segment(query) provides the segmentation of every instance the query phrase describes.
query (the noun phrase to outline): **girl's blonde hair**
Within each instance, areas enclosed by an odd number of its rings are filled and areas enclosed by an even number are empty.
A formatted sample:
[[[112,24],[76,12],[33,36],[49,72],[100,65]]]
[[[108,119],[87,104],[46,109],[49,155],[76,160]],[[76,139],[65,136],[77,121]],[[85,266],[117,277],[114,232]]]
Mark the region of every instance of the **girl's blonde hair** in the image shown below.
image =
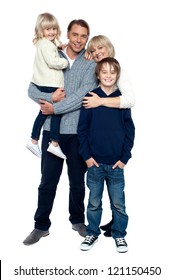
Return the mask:
[[[98,45],[106,47],[108,49],[109,55],[110,57],[114,57],[115,55],[115,50],[113,45],[109,39],[104,35],[98,35],[93,37],[92,37],[88,43],[87,46],[87,51],[88,53],[92,53],[93,48],[97,45],[98,47]]]
[[[60,27],[57,20],[52,14],[48,13],[43,13],[39,15],[38,15],[35,27],[35,33],[33,41],[34,44],[36,44],[39,39],[43,38],[43,30],[49,28],[53,28],[57,29],[57,34],[56,38],[59,39],[61,32]]]

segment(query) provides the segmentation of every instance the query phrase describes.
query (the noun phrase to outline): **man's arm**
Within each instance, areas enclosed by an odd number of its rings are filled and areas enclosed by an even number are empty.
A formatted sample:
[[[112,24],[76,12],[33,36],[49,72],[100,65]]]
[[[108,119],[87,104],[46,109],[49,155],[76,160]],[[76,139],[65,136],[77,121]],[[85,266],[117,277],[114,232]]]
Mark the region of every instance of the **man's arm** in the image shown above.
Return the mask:
[[[37,103],[40,103],[39,100],[42,99],[47,101],[51,103],[52,103],[52,94],[50,94],[42,92],[31,82],[29,85],[28,91],[28,95],[31,99]]]
[[[83,99],[84,96],[91,90],[92,90],[97,87],[98,84],[97,79],[95,73],[95,65],[96,64],[92,63],[88,65],[88,69],[86,70],[87,74],[83,76],[80,86],[77,91],[69,93],[71,94],[61,101],[53,104],[54,113],[57,114],[63,114],[77,110],[81,107]]]

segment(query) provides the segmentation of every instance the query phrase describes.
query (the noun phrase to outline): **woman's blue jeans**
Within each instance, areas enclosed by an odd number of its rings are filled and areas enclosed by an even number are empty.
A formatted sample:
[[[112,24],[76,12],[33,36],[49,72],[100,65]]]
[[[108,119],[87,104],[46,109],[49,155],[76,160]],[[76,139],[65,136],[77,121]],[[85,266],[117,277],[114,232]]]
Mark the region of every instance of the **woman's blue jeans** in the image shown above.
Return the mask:
[[[93,166],[90,168],[88,168],[87,177],[87,185],[90,191],[88,204],[87,209],[87,216],[88,222],[87,231],[87,235],[93,235],[98,236],[101,232],[99,228],[102,214],[102,199],[104,187],[104,183],[106,182],[109,197],[110,201],[110,206],[112,211],[113,221],[113,225],[111,226],[112,236],[113,238],[124,237],[126,234],[126,230],[128,222],[128,217],[126,213],[124,188],[125,187],[124,174],[124,170],[119,168],[112,169],[112,165],[103,164],[99,164],[99,167]]]

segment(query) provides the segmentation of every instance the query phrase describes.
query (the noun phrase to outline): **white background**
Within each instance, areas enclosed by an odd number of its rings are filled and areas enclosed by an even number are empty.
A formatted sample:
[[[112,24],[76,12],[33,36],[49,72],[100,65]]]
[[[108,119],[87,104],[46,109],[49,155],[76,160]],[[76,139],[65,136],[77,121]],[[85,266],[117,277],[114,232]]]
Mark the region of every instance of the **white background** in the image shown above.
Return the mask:
[[[19,1],[6,0],[1,6],[0,64],[1,72],[1,103],[0,107],[1,121],[1,151],[0,158],[1,164],[0,209],[0,258],[2,262],[2,280],[39,279],[89,279],[137,279],[168,280],[172,279],[172,258],[170,254],[172,250],[172,172],[173,143],[172,134],[172,96],[173,92],[172,79],[173,52],[172,31],[173,24],[171,0],[126,0],[90,1],[71,0],[61,1],[55,0]],[[114,44],[116,51],[116,57],[129,75],[135,89],[137,101],[132,113],[136,128],[136,136],[133,157],[125,168],[126,186],[126,202],[129,219],[128,233],[126,238],[129,245],[129,252],[125,254],[117,254],[113,239],[100,236],[98,242],[90,252],[81,252],[79,246],[84,239],[72,230],[68,218],[68,180],[65,166],[58,188],[53,210],[51,216],[52,225],[50,229],[50,235],[31,247],[24,246],[22,242],[32,230],[34,225],[33,218],[36,208],[37,200],[37,190],[40,180],[40,159],[36,157],[25,148],[33,122],[39,108],[27,95],[27,90],[32,74],[32,66],[35,50],[32,43],[37,15],[43,12],[49,12],[55,15],[58,19],[62,32],[61,40],[66,43],[66,29],[69,22],[74,19],[83,18],[91,25],[91,37],[100,34],[108,36]],[[28,269],[33,267],[44,268],[67,268],[71,265],[76,271],[81,268],[97,268],[100,276],[14,276],[14,270],[20,266]],[[159,276],[121,276],[108,276],[108,267],[123,267],[161,267],[163,273]],[[103,214],[102,223],[107,222],[111,217],[108,198],[105,191],[103,202]],[[86,204],[88,195],[88,190],[86,190]]]

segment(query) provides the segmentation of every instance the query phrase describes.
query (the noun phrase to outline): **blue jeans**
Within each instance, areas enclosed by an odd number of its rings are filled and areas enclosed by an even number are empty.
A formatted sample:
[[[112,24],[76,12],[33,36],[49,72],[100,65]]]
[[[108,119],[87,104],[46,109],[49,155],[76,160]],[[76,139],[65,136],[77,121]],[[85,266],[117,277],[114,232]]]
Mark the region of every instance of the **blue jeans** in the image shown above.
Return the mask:
[[[93,235],[98,236],[101,232],[99,228],[102,214],[102,198],[104,187],[104,183],[106,182],[109,197],[110,201],[110,206],[112,211],[113,221],[113,225],[111,226],[112,236],[113,238],[124,237],[126,234],[126,230],[128,222],[128,217],[126,213],[124,187],[125,187],[124,174],[124,170],[119,168],[112,169],[112,165],[103,164],[99,164],[99,167],[93,166],[90,168],[88,168],[87,177],[87,185],[90,191],[88,204],[87,209],[87,216],[88,222],[87,231],[87,235]]]

